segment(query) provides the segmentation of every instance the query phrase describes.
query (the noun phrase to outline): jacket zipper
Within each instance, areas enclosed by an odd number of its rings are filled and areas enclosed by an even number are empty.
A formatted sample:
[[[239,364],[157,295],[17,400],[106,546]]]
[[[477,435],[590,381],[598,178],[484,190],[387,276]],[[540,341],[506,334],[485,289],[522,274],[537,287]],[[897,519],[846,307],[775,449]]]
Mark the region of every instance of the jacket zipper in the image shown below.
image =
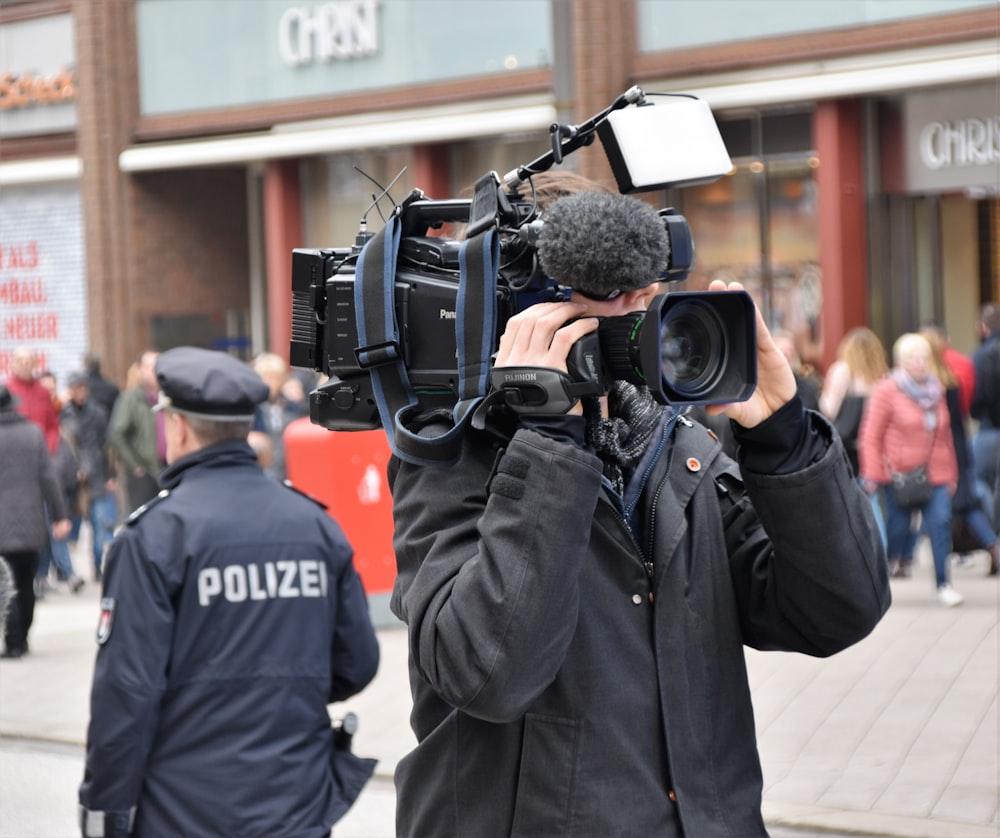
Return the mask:
[[[662,456],[668,440],[673,433],[678,421],[689,427],[693,427],[692,423],[678,412],[667,421],[660,436],[654,456],[650,460],[641,478],[638,489],[634,495],[634,499],[625,509],[625,516],[623,521],[642,560],[643,566],[651,583],[655,577],[655,571],[652,546],[654,541],[653,525],[655,508],[662,486],[658,487],[653,499],[647,535],[648,548],[644,550],[639,544],[627,522],[632,516],[641,498],[650,475]]]

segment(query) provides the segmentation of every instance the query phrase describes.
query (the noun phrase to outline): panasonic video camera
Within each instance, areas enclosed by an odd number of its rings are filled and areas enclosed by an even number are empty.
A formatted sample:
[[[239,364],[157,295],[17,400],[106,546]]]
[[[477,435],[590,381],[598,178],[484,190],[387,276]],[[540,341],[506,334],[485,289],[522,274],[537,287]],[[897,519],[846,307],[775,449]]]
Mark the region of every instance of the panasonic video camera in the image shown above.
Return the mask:
[[[416,189],[391,214],[392,243],[362,232],[352,247],[292,251],[292,310],[291,365],[324,372],[330,379],[310,394],[310,420],[330,430],[370,430],[394,425],[400,380],[406,393],[403,402],[427,410],[452,407],[489,391],[489,375],[484,373],[509,317],[537,302],[567,300],[570,293],[541,270],[536,245],[545,218],[533,197],[532,177],[563,161],[563,157],[599,136],[622,194],[710,182],[731,170],[731,163],[708,105],[693,96],[648,96],[634,86],[603,111],[579,126],[552,125],[552,150],[502,177],[491,171],[477,182],[473,199],[432,200]],[[597,331],[577,343],[568,360],[573,396],[604,393],[617,378],[647,385],[661,403],[706,404],[746,400],[756,385],[755,317],[753,303],[745,292],[675,292],[658,296],[646,312],[604,319]],[[686,220],[670,208],[658,211],[670,242],[670,262],[659,281],[683,281],[694,264],[694,242]],[[462,240],[433,235],[445,224],[466,224]],[[488,247],[467,255],[462,247],[489,234],[494,241],[492,259]],[[386,380],[380,376],[388,367],[394,370]],[[519,397],[534,398],[529,387]]]

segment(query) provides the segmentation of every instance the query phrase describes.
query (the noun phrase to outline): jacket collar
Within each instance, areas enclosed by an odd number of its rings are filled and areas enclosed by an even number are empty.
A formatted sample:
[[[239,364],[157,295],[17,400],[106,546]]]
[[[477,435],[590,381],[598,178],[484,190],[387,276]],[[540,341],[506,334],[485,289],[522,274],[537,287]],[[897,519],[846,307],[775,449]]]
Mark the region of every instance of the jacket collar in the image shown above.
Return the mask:
[[[221,466],[244,465],[258,465],[253,451],[244,440],[231,440],[210,445],[176,460],[161,472],[158,481],[161,487],[170,490],[176,488],[187,473],[204,468],[213,468]]]

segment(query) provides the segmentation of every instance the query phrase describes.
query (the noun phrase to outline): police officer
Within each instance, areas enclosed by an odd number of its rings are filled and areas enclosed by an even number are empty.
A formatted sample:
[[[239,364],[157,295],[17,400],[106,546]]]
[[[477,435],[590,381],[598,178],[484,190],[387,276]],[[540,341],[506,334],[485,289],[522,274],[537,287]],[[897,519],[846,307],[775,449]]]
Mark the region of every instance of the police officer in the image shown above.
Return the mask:
[[[323,836],[353,802],[375,765],[335,746],[327,705],[357,693],[374,678],[380,654],[350,547],[338,525],[315,502],[265,476],[246,441],[255,406],[268,396],[268,387],[248,365],[222,353],[183,346],[160,354],[156,368],[166,429],[168,466],[160,476],[160,495],[133,513],[111,544],[104,578],[84,778],[80,791],[82,835],[111,837],[128,835]]]

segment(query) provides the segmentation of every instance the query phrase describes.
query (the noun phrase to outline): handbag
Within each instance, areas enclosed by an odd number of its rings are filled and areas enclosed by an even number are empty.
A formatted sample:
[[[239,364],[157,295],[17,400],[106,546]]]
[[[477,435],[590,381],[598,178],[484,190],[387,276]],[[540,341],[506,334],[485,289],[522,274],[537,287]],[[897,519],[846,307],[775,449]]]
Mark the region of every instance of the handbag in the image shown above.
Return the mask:
[[[903,509],[912,509],[922,507],[931,499],[935,487],[929,483],[926,466],[922,465],[914,469],[906,472],[900,472],[892,471],[891,476],[891,490],[897,505]]]

